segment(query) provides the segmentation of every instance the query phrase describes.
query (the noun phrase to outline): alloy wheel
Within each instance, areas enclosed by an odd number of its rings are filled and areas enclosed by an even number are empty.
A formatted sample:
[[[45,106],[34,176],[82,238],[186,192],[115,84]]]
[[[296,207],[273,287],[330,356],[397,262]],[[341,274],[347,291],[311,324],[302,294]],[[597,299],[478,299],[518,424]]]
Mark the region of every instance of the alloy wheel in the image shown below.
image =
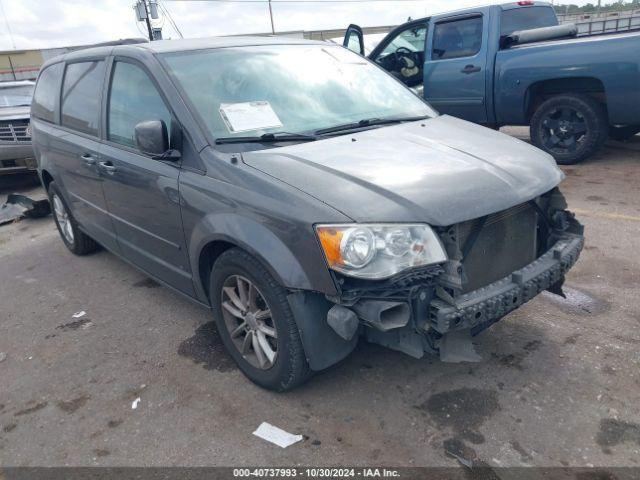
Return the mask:
[[[272,367],[276,361],[278,349],[277,332],[271,315],[271,311],[265,299],[257,287],[247,278],[237,275],[231,275],[224,282],[221,295],[222,311],[225,325],[234,345],[246,361],[253,366],[262,370],[266,370]]]
[[[587,132],[587,125],[584,116],[578,111],[569,107],[564,106],[550,110],[542,121],[542,142],[547,150],[558,153],[574,152],[586,138]]]
[[[52,198],[53,202],[53,208],[54,214],[59,226],[62,233],[64,237],[69,244],[74,244],[74,236],[73,229],[70,217],[62,201],[58,195],[53,194]]]

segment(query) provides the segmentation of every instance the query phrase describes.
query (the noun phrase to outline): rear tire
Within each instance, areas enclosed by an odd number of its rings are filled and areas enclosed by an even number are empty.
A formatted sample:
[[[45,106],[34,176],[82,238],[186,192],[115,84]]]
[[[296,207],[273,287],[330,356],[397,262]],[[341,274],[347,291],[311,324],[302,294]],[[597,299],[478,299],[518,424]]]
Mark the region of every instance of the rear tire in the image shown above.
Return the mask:
[[[609,131],[607,114],[603,106],[590,97],[578,94],[560,94],[552,97],[543,102],[536,110],[531,119],[530,126],[530,136],[534,145],[552,155],[556,160],[558,164],[567,165],[578,163],[588,157],[601,148],[608,136]]]
[[[76,220],[73,217],[62,195],[55,182],[51,182],[48,187],[48,194],[52,212],[56,226],[64,243],[69,250],[76,255],[83,256],[92,253],[99,249],[99,245],[90,237],[80,230]]]
[[[233,248],[222,253],[212,268],[209,292],[218,332],[225,346],[244,374],[257,385],[271,390],[282,391],[289,390],[303,383],[312,375],[305,354],[297,325],[287,299],[287,292],[272,276],[261,263],[247,253],[237,248]],[[260,341],[268,343],[266,347],[261,347]]]

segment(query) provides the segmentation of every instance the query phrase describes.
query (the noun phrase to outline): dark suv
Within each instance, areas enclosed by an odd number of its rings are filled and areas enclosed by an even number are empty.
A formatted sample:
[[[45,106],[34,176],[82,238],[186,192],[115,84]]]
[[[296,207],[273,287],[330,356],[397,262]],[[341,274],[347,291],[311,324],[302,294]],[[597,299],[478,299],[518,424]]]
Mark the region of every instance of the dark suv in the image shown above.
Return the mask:
[[[351,353],[360,337],[418,357],[437,351],[444,360],[474,360],[470,338],[545,289],[560,293],[565,273],[576,260],[583,244],[582,229],[569,212],[557,186],[564,176],[551,157],[534,147],[497,132],[447,116],[441,116],[397,80],[367,60],[337,45],[280,38],[225,38],[129,44],[76,51],[45,63],[39,76],[32,108],[33,139],[41,180],[49,194],[61,238],[72,253],[83,255],[103,246],[170,287],[212,310],[222,339],[243,372],[261,386],[286,391]]]

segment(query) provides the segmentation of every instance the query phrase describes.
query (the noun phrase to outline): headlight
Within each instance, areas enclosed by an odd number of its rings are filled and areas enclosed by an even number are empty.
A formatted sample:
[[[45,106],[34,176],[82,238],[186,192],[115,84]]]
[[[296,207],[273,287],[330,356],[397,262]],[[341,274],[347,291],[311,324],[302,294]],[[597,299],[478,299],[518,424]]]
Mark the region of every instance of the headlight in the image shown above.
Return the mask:
[[[439,239],[430,227],[424,224],[341,224],[337,225],[317,225],[316,230],[329,267],[348,276],[372,279],[386,278],[408,268],[444,262],[447,258],[445,251]]]

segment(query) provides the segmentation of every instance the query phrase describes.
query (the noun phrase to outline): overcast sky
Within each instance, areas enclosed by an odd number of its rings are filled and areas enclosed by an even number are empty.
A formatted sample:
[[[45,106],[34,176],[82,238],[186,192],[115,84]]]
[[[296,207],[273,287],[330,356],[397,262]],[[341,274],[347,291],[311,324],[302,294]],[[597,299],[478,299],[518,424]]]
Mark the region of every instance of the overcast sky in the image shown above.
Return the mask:
[[[20,49],[56,47],[87,44],[121,38],[145,36],[145,24],[136,22],[133,7],[135,0],[0,0],[6,18],[0,18],[0,50]],[[334,0],[319,1],[311,3],[274,3],[273,8],[276,31],[299,30],[311,30],[346,27],[350,23],[357,23],[363,26],[398,24],[404,22],[409,16],[416,18],[439,12],[485,3],[487,0],[454,0],[402,1],[398,0],[343,3],[338,3]],[[197,37],[230,34],[270,32],[268,4],[253,1],[248,3],[208,1],[160,0],[170,13],[185,37]],[[180,38],[165,18],[158,22],[163,24],[163,37]],[[569,3],[584,5],[588,0],[573,0]],[[12,33],[12,41],[8,28]]]

